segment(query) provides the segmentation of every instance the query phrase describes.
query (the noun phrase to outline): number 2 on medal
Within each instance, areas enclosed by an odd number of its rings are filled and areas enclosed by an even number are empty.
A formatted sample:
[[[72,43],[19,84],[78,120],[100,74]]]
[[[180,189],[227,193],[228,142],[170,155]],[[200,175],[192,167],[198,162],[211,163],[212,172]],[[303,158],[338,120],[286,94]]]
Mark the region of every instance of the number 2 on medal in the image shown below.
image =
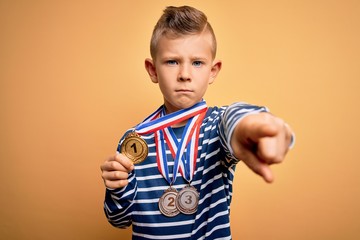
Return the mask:
[[[175,198],[174,197],[170,197],[168,198],[169,200],[168,207],[174,207],[175,205],[174,206]]]
[[[134,149],[134,153],[137,153],[136,143],[133,143],[130,147]]]

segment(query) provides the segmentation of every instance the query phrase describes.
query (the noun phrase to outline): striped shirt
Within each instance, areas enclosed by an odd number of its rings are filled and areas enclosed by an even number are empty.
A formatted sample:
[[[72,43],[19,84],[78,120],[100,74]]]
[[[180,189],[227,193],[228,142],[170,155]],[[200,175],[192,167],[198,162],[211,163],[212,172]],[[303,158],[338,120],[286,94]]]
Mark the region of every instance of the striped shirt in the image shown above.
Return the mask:
[[[212,240],[217,239],[231,239],[230,224],[230,205],[232,197],[232,186],[236,164],[239,160],[234,157],[230,145],[231,135],[237,123],[246,115],[266,111],[266,108],[242,103],[236,103],[229,106],[208,108],[207,112],[200,129],[196,168],[191,185],[196,188],[200,195],[197,212],[191,215],[179,214],[174,217],[166,217],[159,211],[158,202],[165,190],[169,188],[169,184],[159,172],[156,160],[156,149],[154,141],[154,134],[143,135],[142,138],[146,141],[149,148],[149,154],[145,161],[135,166],[134,170],[130,173],[128,179],[129,183],[126,187],[119,189],[106,189],[104,209],[109,222],[115,227],[124,228],[133,225],[133,240],[156,239],[177,240],[200,239]],[[173,186],[179,191],[188,184],[179,173]],[[170,150],[167,147],[166,152],[170,174],[174,163]],[[172,128],[177,137],[181,138],[184,127]],[[120,145],[127,133],[134,130],[130,128],[121,139],[117,150],[120,152]]]

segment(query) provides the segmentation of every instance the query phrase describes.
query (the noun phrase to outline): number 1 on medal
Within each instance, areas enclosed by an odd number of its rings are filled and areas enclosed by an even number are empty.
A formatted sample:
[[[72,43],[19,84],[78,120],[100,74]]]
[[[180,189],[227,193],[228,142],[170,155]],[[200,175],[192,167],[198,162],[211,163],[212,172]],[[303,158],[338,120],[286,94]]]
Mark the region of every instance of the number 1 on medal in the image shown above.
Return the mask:
[[[130,132],[125,138],[121,145],[121,153],[122,153],[128,157],[135,164],[136,164],[140,163],[145,160],[148,154],[148,147],[146,141],[141,138],[137,133],[133,132]]]
[[[137,143],[133,143],[130,147],[134,149],[134,153],[137,153],[136,144]]]

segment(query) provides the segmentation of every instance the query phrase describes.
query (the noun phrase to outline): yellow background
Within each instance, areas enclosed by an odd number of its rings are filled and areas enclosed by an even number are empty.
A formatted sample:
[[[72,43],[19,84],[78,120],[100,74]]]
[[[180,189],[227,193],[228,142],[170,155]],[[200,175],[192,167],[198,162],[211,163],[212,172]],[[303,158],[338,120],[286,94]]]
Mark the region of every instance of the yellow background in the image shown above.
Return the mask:
[[[104,190],[99,167],[106,157],[114,153],[119,139],[126,129],[139,122],[162,103],[160,91],[150,80],[144,69],[144,59],[149,56],[149,41],[153,26],[166,5],[191,5],[205,11],[218,37],[218,58],[223,61],[223,69],[205,97],[209,105],[222,105],[242,101],[268,106],[273,113],[285,119],[296,132],[297,140],[296,145],[283,164],[272,167],[276,177],[275,183],[268,185],[241,164],[237,167],[231,217],[233,238],[247,240],[270,239],[360,239],[360,231],[359,125],[360,55],[360,0],[306,0],[292,1],[282,0],[184,1],[145,0],[139,1],[40,1],[0,0],[0,195],[0,239],[130,239],[130,230],[115,229],[108,224],[102,209]]]

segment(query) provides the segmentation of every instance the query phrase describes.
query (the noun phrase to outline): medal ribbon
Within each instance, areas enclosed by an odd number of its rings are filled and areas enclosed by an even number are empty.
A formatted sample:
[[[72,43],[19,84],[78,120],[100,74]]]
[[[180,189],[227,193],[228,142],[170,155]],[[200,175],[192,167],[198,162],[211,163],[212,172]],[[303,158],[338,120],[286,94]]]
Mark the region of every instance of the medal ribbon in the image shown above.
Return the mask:
[[[198,151],[198,142],[201,123],[205,116],[207,112],[204,112],[191,118],[185,128],[179,143],[175,134],[171,128],[166,128],[163,130],[165,138],[173,157],[175,161],[180,163],[180,172],[185,179],[189,182],[191,182],[193,177],[194,171],[196,167],[196,163]],[[187,149],[186,153],[186,157],[184,157],[185,149]]]
[[[152,133],[170,126],[177,123],[184,121],[190,118],[199,114],[207,109],[206,103],[205,101],[201,101],[193,106],[188,108],[177,111],[161,117],[156,119],[154,118],[157,116],[162,112],[163,107],[161,107],[152,114],[136,127],[135,130],[138,134],[142,135]]]
[[[191,181],[194,170],[194,164],[196,164],[198,139],[200,125],[206,113],[207,107],[205,101],[201,101],[192,107],[180,110],[176,112],[166,115],[163,107],[161,107],[148,117],[139,125],[135,129],[136,132],[141,135],[155,132],[156,155],[158,168],[163,177],[172,185],[175,181],[181,164],[182,168],[180,170],[186,180]],[[185,127],[181,141],[179,143],[175,135],[170,127],[172,125],[186,120],[187,118],[189,120]],[[166,155],[165,139],[174,158],[173,174],[172,178],[170,178],[167,158]],[[194,152],[187,162],[183,156],[185,149],[188,144],[197,148],[188,152]],[[188,143],[193,142],[193,145]]]
[[[183,174],[184,178],[190,183],[191,182],[196,168],[196,164],[198,153],[198,146],[200,130],[203,119],[205,118],[206,112],[204,112],[199,115],[195,124],[194,133],[191,134],[191,138],[188,144],[189,145],[187,148],[186,157],[184,160],[184,167],[182,167],[186,170],[184,171],[185,175]]]

